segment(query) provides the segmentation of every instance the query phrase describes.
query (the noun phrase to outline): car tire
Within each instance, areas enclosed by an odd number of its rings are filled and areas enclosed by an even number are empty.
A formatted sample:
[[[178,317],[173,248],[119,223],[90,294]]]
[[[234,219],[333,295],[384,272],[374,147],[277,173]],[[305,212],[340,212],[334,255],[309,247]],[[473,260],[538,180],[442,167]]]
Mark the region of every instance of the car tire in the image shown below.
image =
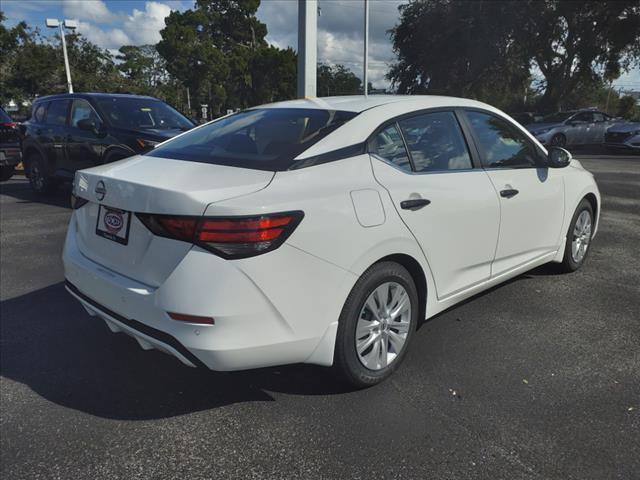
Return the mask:
[[[15,170],[15,166],[4,166],[0,167],[0,181],[6,181],[10,179],[14,174]]]
[[[578,206],[572,218],[567,232],[565,248],[563,260],[561,266],[562,271],[567,272],[573,272],[579,269],[584,263],[590,250],[591,240],[593,233],[594,217],[593,208],[588,200],[583,199]]]
[[[416,328],[420,308],[416,286],[409,272],[402,266],[394,262],[381,262],[370,267],[358,280],[349,295],[342,310],[339,320],[334,356],[334,370],[341,379],[353,387],[362,388],[377,384],[389,376],[398,368],[405,356]]]
[[[58,182],[47,173],[47,169],[44,161],[42,157],[39,153],[34,153],[29,156],[27,163],[28,167],[28,175],[30,186],[35,193],[39,195],[47,195],[55,192]]]
[[[557,133],[551,138],[550,145],[552,146],[561,147],[565,147],[567,142],[566,137],[565,135],[561,133]]]

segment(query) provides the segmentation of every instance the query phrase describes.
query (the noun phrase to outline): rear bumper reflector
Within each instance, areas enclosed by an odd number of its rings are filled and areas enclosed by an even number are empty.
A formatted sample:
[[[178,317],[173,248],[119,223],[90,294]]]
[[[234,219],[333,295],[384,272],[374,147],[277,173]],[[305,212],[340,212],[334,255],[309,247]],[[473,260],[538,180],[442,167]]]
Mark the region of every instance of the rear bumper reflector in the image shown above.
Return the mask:
[[[194,365],[201,368],[207,368],[202,361],[201,361],[174,337],[167,333],[135,320],[126,318],[101,305],[80,291],[77,287],[67,280],[65,280],[65,286],[77,296],[97,310],[117,320],[130,328],[150,337],[171,347],[180,353]]]

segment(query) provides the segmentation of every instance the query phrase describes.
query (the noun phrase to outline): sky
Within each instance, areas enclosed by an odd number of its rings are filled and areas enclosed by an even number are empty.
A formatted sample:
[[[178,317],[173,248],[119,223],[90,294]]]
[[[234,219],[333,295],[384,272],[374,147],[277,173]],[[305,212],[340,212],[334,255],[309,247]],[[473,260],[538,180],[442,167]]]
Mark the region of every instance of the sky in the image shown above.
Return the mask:
[[[164,26],[164,18],[173,10],[184,10],[193,6],[193,0],[0,0],[0,10],[4,11],[9,26],[25,19],[29,25],[44,27],[46,18],[73,19],[80,21],[78,31],[95,44],[115,52],[121,45],[134,45],[153,44],[160,40],[160,31]],[[319,0],[320,15],[318,19],[318,61],[331,64],[343,64],[362,78],[363,50],[363,0]],[[388,32],[399,20],[398,6],[408,0],[370,0],[369,57],[369,80],[375,88],[388,88],[389,82],[384,78],[389,66],[395,59]],[[268,28],[267,42],[277,46],[297,48],[297,0],[262,0],[257,16]],[[614,81],[614,88],[640,90],[640,67]]]

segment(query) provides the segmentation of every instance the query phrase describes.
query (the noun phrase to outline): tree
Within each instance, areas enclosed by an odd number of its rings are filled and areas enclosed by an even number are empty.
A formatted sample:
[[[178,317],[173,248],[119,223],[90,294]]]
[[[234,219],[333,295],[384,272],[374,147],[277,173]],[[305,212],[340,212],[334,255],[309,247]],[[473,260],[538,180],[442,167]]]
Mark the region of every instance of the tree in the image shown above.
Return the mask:
[[[544,76],[544,90],[540,107],[547,110],[556,110],[561,107],[565,96],[581,86],[611,81],[619,77],[622,72],[637,64],[640,57],[640,5],[637,0],[593,1],[566,1],[555,0],[542,2],[523,1],[519,6],[522,23],[524,45],[534,64]]]
[[[636,104],[636,99],[630,95],[625,95],[619,99],[617,111],[616,115],[627,119],[631,119],[637,117],[638,113],[638,108]]]
[[[255,16],[260,0],[197,0],[193,9],[180,12],[174,11],[165,20],[166,27],[161,31],[162,39],[156,47],[166,62],[168,71],[190,89],[194,103],[207,103],[214,114],[220,114],[228,108],[242,108],[262,102],[290,98],[295,90],[295,57],[292,51],[284,51],[268,45],[265,39],[267,28]],[[283,78],[277,78],[275,72],[283,73]],[[271,68],[273,74],[264,68]]]
[[[145,45],[139,46],[127,45],[121,47],[115,57],[119,62],[117,65],[118,70],[128,79],[130,84],[140,87],[146,87],[150,89],[158,85],[167,80],[168,74],[166,67],[166,63],[157,51],[155,45]]]
[[[394,49],[398,55],[398,62],[392,66],[388,76],[401,93],[426,93],[449,94],[477,98],[507,109],[521,106],[530,83],[532,66],[543,75],[538,108],[551,112],[575,102],[571,95],[580,90],[600,93],[600,85],[608,83],[637,63],[640,56],[640,5],[637,0],[593,1],[547,0],[494,1],[417,0],[400,8],[400,22],[391,31]]]
[[[318,96],[346,95],[362,93],[362,82],[354,73],[343,65],[339,64],[335,65],[319,64],[317,70],[317,92]]]
[[[400,6],[400,22],[390,31],[394,50],[398,56],[398,62],[389,70],[388,77],[400,93],[417,94],[423,93],[456,95],[480,99],[502,106],[522,102],[527,87],[530,81],[529,60],[519,40],[518,19],[514,3],[501,1],[483,1],[422,0]]]

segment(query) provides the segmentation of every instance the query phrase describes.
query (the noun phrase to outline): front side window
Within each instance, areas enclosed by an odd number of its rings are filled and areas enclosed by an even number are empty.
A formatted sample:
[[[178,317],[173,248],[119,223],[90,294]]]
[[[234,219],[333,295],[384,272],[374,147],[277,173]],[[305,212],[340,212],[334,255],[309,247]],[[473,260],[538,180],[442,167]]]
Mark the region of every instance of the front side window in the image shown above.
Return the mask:
[[[394,124],[381,131],[372,138],[369,144],[369,152],[398,167],[404,170],[411,171],[411,166],[403,140],[395,124]]]
[[[89,119],[94,121],[96,125],[99,125],[101,122],[97,114],[91,105],[86,100],[78,99],[73,101],[72,109],[71,114],[71,126],[78,129],[78,122],[82,120]]]
[[[472,162],[463,135],[453,112],[435,112],[420,115],[403,120],[399,122],[413,162],[416,172],[442,171],[466,169],[472,168]]]
[[[604,114],[597,112],[593,114],[594,118],[594,120],[596,123],[600,123],[605,121],[605,118]]]
[[[66,123],[69,101],[67,100],[55,100],[49,103],[46,116],[46,123],[52,125],[64,126]]]
[[[467,111],[466,115],[471,125],[479,148],[483,167],[488,168],[511,168],[536,167],[538,154],[536,148],[521,131],[506,121],[496,116],[476,111]]]
[[[592,123],[593,121],[593,114],[590,112],[583,112],[576,114],[571,120],[579,121],[581,122]]]
[[[100,110],[104,113],[110,124],[117,128],[133,130],[149,129],[156,130],[187,130],[195,126],[192,122],[173,108],[161,101],[153,99],[130,97],[103,97],[96,100]]]
[[[271,171],[286,170],[294,165],[294,159],[312,145],[355,116],[355,112],[297,108],[269,108],[249,110],[225,117],[175,138],[156,148],[146,155],[166,158]]]

